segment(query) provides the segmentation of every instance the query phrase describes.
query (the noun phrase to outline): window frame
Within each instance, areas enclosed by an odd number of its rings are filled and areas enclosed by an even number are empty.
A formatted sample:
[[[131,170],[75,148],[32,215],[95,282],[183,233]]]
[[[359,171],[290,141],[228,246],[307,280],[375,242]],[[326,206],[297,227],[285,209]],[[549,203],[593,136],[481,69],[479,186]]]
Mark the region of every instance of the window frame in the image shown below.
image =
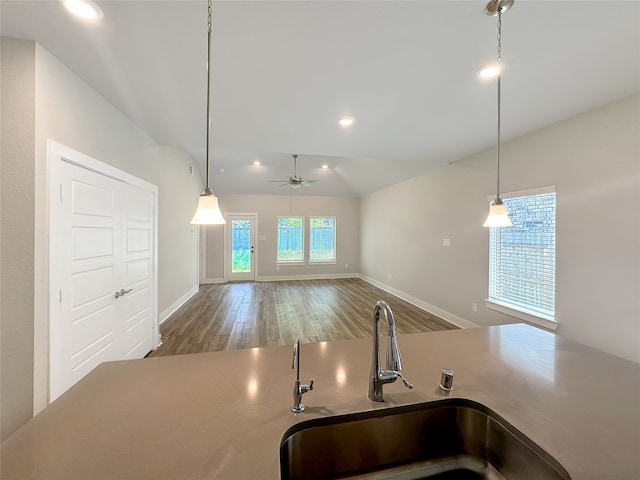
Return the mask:
[[[305,217],[298,215],[281,215],[276,217],[276,265],[306,265],[305,259],[306,255],[305,252]],[[300,219],[302,223],[301,228],[301,251],[302,259],[290,260],[280,259],[280,219]]]
[[[553,316],[546,315],[543,313],[531,310],[523,306],[499,299],[490,297],[489,292],[491,289],[491,265],[492,259],[491,236],[494,228],[511,228],[509,227],[490,227],[489,235],[488,270],[488,289],[485,304],[487,308],[515,317],[529,323],[551,330],[556,330],[558,327],[555,293],[556,275],[556,257],[555,259],[556,245],[555,239],[557,236],[557,193],[554,185],[552,186],[507,193],[500,196],[504,200],[541,195],[554,194],[556,198],[554,216],[554,248],[553,277],[554,289]],[[495,196],[489,196],[489,200],[495,199]]]
[[[335,216],[309,216],[309,238],[308,259],[310,265],[327,264],[337,264],[337,224]],[[333,224],[333,229],[332,227],[333,235],[333,259],[311,259],[312,247],[312,238],[313,240],[312,229],[314,228],[312,225],[314,219],[321,219],[323,220],[328,219],[332,220]]]

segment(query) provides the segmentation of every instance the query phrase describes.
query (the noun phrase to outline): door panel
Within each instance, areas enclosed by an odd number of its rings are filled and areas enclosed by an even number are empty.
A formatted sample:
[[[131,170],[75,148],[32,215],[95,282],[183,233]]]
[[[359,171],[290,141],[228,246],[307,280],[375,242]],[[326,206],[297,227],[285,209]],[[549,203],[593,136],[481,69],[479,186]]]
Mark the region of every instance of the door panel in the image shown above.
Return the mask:
[[[227,215],[227,281],[253,281],[256,277],[255,260],[256,256],[255,229],[256,219],[255,215]]]
[[[72,384],[81,379],[98,365],[105,361],[118,359],[110,357],[115,349],[114,342],[114,333],[110,331],[82,350],[71,357],[74,366],[71,373]]]
[[[110,346],[113,342],[113,336],[112,321],[114,313],[112,306],[107,306],[75,321],[73,324],[73,332],[70,347],[72,363],[72,368],[75,368],[89,359],[106,346]]]
[[[99,217],[114,218],[114,213],[115,201],[113,188],[115,180],[105,177],[105,185],[98,185],[90,182],[94,182],[92,178],[88,178],[84,181],[76,177],[71,181],[71,214],[83,215]],[[66,164],[70,167],[73,165]]]
[[[76,226],[72,228],[71,249],[72,247],[71,257],[73,261],[102,257],[114,257],[114,232],[112,227],[82,227]]]

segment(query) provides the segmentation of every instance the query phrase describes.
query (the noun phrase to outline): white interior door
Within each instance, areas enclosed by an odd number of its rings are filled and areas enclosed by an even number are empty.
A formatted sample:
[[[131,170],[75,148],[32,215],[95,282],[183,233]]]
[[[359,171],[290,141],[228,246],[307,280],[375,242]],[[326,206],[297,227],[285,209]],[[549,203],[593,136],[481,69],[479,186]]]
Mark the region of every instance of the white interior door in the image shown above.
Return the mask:
[[[257,248],[255,240],[255,235],[256,215],[233,215],[231,214],[226,216],[227,224],[226,223],[227,237],[227,281],[254,281],[256,278],[256,264]]]
[[[124,213],[123,217],[125,234],[124,257],[124,268],[121,268],[120,295],[120,306],[123,312],[124,326],[123,354],[124,358],[142,358],[154,347],[152,337],[154,330],[152,315],[153,296],[152,292],[154,216],[154,193],[142,190],[130,185],[125,185],[126,192]]]
[[[157,284],[155,272],[156,252],[156,188],[144,188],[99,172],[94,169],[103,166],[112,174],[121,173],[127,178],[131,176],[77,153],[94,168],[87,168],[59,156],[50,156],[52,177],[50,215],[51,228],[50,289],[50,380],[49,398],[51,402],[102,362],[142,357],[157,346]]]
[[[117,326],[113,320],[116,316],[113,296],[118,284],[117,248],[120,242],[117,213],[117,191],[120,186],[118,181],[66,162],[61,163],[61,174],[59,212],[54,221],[58,222],[57,249],[52,253],[56,254],[60,271],[58,314],[51,318],[50,345],[50,368],[51,372],[50,399],[54,399],[103,361],[114,360],[119,357],[115,341]]]

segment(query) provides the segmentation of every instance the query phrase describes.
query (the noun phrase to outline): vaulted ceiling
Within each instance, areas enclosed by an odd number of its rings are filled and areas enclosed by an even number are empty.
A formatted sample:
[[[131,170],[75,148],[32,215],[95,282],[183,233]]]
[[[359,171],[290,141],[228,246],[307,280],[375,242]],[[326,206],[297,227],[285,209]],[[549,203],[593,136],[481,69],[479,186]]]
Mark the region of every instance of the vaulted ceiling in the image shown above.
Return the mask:
[[[216,1],[213,6],[212,75],[212,185],[216,193],[283,194],[288,189],[268,180],[288,179],[293,173],[292,154],[298,154],[298,176],[323,181],[295,191],[300,194],[359,196],[495,146],[496,122],[496,80],[482,81],[476,77],[477,68],[496,60],[496,18],[484,14],[485,1],[376,1],[260,1]],[[57,1],[0,0],[1,35],[36,40],[160,144],[179,146],[191,154],[204,172],[206,115],[207,2],[203,0],[97,0],[105,15],[98,24],[84,24],[70,17]],[[505,141],[640,90],[640,3],[635,1],[564,1],[518,0],[503,18],[502,136]],[[346,115],[356,119],[350,128],[340,127],[337,119]]]

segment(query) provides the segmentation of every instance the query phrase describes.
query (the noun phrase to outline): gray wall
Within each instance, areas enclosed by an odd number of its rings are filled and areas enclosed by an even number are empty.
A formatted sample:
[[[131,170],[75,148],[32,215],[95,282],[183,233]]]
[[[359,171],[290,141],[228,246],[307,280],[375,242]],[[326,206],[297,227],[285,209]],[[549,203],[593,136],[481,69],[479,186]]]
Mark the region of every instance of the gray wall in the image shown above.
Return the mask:
[[[220,208],[224,214],[258,212],[258,236],[265,236],[266,240],[258,241],[258,280],[266,280],[296,278],[313,278],[349,276],[357,276],[359,269],[359,223],[359,198],[338,197],[296,196],[294,192],[292,195],[271,196],[263,195],[219,195]],[[288,215],[295,216],[305,216],[305,241],[308,249],[308,216],[336,216],[336,247],[337,259],[336,264],[316,265],[276,266],[277,230],[276,217]],[[203,270],[204,282],[218,282],[224,278],[224,226],[207,226],[206,231],[206,240],[203,244],[203,250],[206,266]]]
[[[190,156],[178,149],[160,146],[39,45],[31,42],[2,38],[2,252],[2,289],[1,293],[2,317],[2,400],[2,439],[47,405],[48,389],[48,214],[47,139],[53,140],[159,186],[158,309],[161,315],[197,289],[198,247],[197,231],[189,223],[197,204],[197,199],[203,184],[196,168],[190,173]]]
[[[33,399],[34,263],[34,198],[35,180],[34,176],[35,146],[35,45],[31,42],[3,42],[1,46],[1,79],[0,101],[2,106],[0,122],[1,126],[0,215],[0,256],[2,264],[0,279],[0,317],[1,343],[0,356],[1,384],[0,423],[2,439],[31,417],[31,407]]]
[[[568,119],[507,143],[501,149],[501,191],[506,192],[555,185],[557,194],[556,317],[559,322],[558,334],[640,363],[640,130],[640,95],[635,95]],[[488,231],[481,226],[488,212],[487,196],[495,192],[495,148],[456,162],[449,166],[366,196],[361,201],[361,273],[380,283],[480,326],[516,322],[520,320],[485,308],[484,303],[488,290]],[[443,238],[451,238],[451,247],[443,247]],[[380,218],[384,218],[385,229],[379,229]],[[478,304],[478,312],[472,312],[472,303]]]

